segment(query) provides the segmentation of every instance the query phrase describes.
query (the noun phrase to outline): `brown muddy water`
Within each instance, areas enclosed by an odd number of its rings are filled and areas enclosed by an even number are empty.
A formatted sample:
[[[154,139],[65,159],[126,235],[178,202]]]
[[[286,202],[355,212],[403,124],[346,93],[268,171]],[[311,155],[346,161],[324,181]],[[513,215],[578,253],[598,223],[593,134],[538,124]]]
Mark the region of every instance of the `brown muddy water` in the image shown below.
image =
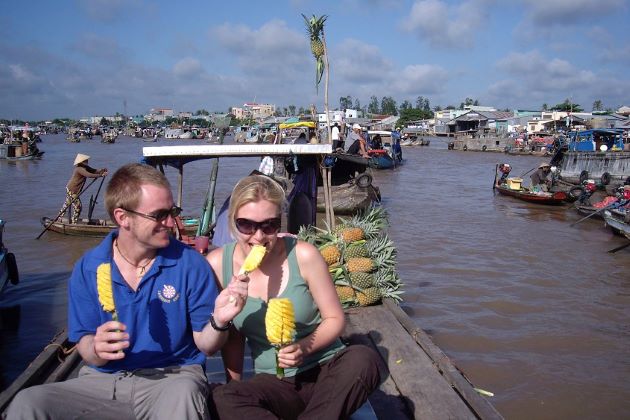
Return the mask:
[[[404,148],[406,164],[395,170],[375,173],[375,184],[379,186],[391,220],[389,232],[398,249],[398,267],[405,286],[403,308],[469,378],[474,385],[496,394],[488,400],[508,419],[628,418],[630,414],[630,247],[612,255],[605,251],[624,244],[625,239],[613,235],[599,220],[587,220],[573,227],[568,225],[581,217],[568,206],[552,207],[524,203],[509,197],[494,195],[491,187],[496,163],[509,162],[518,176],[539,164],[538,158],[488,153],[448,151],[444,140],[434,138],[429,147]],[[147,142],[120,136],[115,144],[101,144],[98,138],[76,144],[66,142],[63,135],[45,136],[39,147],[46,152],[42,161],[0,162],[0,217],[7,221],[4,239],[8,248],[16,254],[22,279],[18,286],[7,288],[0,300],[0,389],[6,388],[66,322],[66,282],[75,260],[99,240],[67,237],[48,232],[38,240],[41,216],[55,216],[64,199],[64,190],[76,152],[89,154],[92,167],[108,167],[112,172],[125,163],[140,160],[142,147],[179,144],[173,141]],[[196,215],[207,189],[209,160],[186,165],[184,201],[184,214]],[[231,159],[220,166],[217,199],[222,202],[236,180],[258,166],[257,158]],[[90,194],[96,194],[100,179],[82,196],[86,215]],[[104,217],[102,190],[94,215]]]

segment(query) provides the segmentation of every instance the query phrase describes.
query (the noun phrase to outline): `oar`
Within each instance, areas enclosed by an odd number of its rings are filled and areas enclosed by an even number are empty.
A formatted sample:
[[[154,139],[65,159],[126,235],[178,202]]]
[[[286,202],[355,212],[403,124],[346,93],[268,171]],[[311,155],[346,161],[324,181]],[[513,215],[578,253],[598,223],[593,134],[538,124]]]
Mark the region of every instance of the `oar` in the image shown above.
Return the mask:
[[[498,170],[498,164],[496,164],[495,167],[495,173],[493,185],[493,191],[495,190],[496,186]]]
[[[629,242],[625,244],[615,248],[608,251],[606,252],[610,253],[614,253],[625,248],[630,246],[630,240]]]
[[[524,173],[520,175],[520,179],[521,178],[523,177],[529,173],[533,170],[538,168],[539,167],[535,167],[531,169]]]
[[[105,176],[103,176],[100,184],[95,197],[94,198],[90,200],[90,207],[88,213],[88,220],[91,220],[94,208],[97,202],[97,199],[99,195],[102,186],[105,178]]]
[[[605,210],[612,208],[616,203],[614,203],[610,205],[597,210],[597,211],[594,212],[571,224],[570,223],[570,227],[572,227],[577,224]]]
[[[82,190],[78,195],[67,204],[64,206],[55,219],[50,222],[44,229],[35,239],[39,239],[53,224],[57,221],[76,200],[78,200],[81,195],[95,182],[97,178],[94,178],[87,187]]]

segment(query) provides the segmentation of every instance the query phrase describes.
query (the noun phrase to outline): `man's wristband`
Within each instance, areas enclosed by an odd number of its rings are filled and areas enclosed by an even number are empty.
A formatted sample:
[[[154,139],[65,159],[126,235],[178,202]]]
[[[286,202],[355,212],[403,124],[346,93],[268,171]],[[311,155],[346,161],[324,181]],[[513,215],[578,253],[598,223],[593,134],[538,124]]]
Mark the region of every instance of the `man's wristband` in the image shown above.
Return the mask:
[[[209,320],[212,327],[214,329],[218,331],[227,331],[230,327],[232,325],[232,321],[229,321],[225,326],[221,327],[219,327],[216,323],[214,318],[213,313],[212,313]]]

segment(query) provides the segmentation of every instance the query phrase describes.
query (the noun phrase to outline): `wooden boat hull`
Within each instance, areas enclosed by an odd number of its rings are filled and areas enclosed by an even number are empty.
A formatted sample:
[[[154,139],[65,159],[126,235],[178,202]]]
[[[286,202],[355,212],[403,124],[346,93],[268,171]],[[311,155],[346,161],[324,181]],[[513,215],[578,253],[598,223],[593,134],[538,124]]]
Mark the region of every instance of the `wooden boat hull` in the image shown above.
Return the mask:
[[[603,212],[602,218],[604,218],[606,225],[610,227],[615,233],[626,237],[626,238],[630,239],[630,223],[625,221],[630,219],[630,217],[625,213],[625,219],[621,220],[624,216],[622,213],[618,212],[613,213],[613,212],[607,210]]]
[[[393,169],[396,165],[393,158],[387,154],[378,154],[380,155],[371,156],[368,160],[368,167],[375,169]]]
[[[470,382],[422,329],[418,328],[400,307],[391,300],[385,299],[382,304],[368,307],[353,308],[346,311],[346,327],[342,335],[345,341],[370,347],[377,353],[379,366],[387,373],[379,387],[369,398],[362,411],[366,413],[364,418],[357,412],[353,417],[374,419],[443,418],[501,420],[501,416],[491,404],[475,390]],[[61,331],[14,382],[0,394],[0,413],[4,413],[15,395],[22,389],[35,385],[58,382],[75,377],[83,363],[77,351],[67,339],[66,331]],[[224,378],[222,362],[217,356],[207,358],[206,373],[212,382],[222,382]],[[251,359],[245,358],[245,379],[253,375]]]
[[[534,193],[527,189],[514,190],[502,185],[495,185],[495,188],[500,194],[510,196],[528,202],[550,205],[560,205],[566,203],[567,195],[564,191],[559,191],[551,193]]]
[[[115,224],[108,220],[100,219],[92,219],[90,220],[84,219],[75,224],[69,223],[67,219],[55,221],[51,225],[52,219],[46,217],[42,217],[41,222],[42,226],[47,227],[50,223],[49,231],[65,235],[87,237],[105,237],[113,230],[117,228]],[[195,235],[198,224],[198,220],[193,218],[183,218],[183,224],[185,228],[185,233]]]
[[[332,203],[335,214],[345,214],[343,215],[354,214],[370,206],[372,203],[380,201],[380,192],[377,187],[370,185],[366,187],[360,187],[352,183],[347,183],[342,185],[332,186]],[[321,187],[318,189],[317,212],[325,212],[324,192]]]

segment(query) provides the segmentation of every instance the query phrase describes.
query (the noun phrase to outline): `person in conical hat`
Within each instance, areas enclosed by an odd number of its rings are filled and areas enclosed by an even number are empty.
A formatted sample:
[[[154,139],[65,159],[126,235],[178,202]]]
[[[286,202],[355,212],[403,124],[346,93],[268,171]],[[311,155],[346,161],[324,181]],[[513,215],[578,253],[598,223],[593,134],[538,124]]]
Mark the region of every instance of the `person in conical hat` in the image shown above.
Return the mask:
[[[70,223],[77,223],[81,214],[82,206],[80,195],[84,187],[87,178],[92,178],[105,177],[107,174],[107,168],[97,169],[93,168],[88,165],[89,156],[78,152],[75,158],[74,163],[74,169],[71,177],[66,186],[66,199],[59,213],[59,218],[63,218],[68,210],[70,213]]]
[[[531,185],[532,191],[539,191],[548,192],[551,182],[547,177],[551,171],[551,165],[546,162],[542,162],[538,167],[536,171],[530,176],[531,181]]]

